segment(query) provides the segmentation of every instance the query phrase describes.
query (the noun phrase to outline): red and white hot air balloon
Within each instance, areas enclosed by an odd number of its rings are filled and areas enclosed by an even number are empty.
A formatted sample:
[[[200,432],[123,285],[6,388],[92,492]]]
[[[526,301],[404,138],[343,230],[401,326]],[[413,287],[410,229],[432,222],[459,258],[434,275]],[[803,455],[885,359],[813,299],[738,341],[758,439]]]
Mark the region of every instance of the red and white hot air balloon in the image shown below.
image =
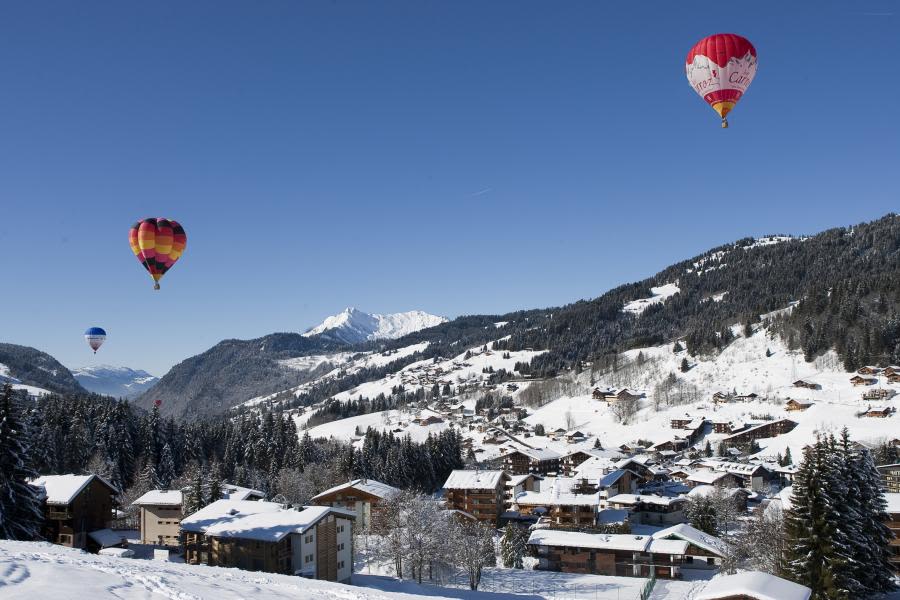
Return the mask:
[[[723,129],[728,127],[727,115],[740,99],[754,79],[757,68],[757,51],[750,41],[743,37],[735,34],[724,33],[711,35],[697,42],[689,52],[686,59],[685,70],[688,81],[694,89],[721,117]]]

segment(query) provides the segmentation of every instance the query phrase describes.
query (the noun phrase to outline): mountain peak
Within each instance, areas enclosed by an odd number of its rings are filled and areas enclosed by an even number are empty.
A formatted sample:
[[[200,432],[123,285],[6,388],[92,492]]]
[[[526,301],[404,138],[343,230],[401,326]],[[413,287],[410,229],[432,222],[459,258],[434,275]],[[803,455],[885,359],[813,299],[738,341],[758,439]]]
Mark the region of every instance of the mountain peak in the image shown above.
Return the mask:
[[[347,307],[339,314],[327,317],[322,323],[305,331],[303,337],[322,336],[338,341],[351,344],[380,339],[395,339],[414,332],[446,322],[446,318],[434,315],[418,310],[389,314],[371,314],[352,307]]]
[[[73,375],[84,388],[92,392],[118,397],[131,397],[136,396],[153,386],[160,379],[144,371],[126,367],[106,365],[94,365],[71,370]]]

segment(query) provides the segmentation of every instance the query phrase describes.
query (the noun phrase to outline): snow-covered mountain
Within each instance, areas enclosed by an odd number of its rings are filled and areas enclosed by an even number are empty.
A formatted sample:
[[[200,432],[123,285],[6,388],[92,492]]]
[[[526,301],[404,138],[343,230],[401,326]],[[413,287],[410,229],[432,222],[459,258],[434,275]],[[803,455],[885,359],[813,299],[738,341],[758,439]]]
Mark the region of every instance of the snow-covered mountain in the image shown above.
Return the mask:
[[[106,365],[84,367],[72,370],[75,379],[86,389],[92,392],[117,397],[132,397],[138,395],[153,386],[160,379],[142,370],[137,370],[125,367],[118,367]]]
[[[411,333],[447,322],[446,318],[419,311],[412,311],[390,314],[370,314],[349,306],[339,314],[327,317],[323,322],[304,333],[304,338],[319,335],[338,341],[351,344],[367,341],[383,339],[396,339]]]

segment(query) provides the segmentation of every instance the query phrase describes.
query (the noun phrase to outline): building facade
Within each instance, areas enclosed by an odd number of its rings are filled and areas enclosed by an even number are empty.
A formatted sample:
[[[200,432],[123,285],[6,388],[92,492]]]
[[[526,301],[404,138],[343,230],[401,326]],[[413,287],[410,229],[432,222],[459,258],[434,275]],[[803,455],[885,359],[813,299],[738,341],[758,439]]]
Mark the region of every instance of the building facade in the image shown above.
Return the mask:
[[[446,505],[449,510],[459,510],[470,514],[480,521],[488,522],[497,525],[505,509],[506,491],[506,484],[510,478],[504,470],[453,470],[443,486]]]
[[[165,546],[178,546],[180,542],[180,526],[182,515],[182,508],[183,496],[181,490],[153,490],[143,495],[132,503],[135,506],[139,507],[140,514],[139,519],[141,539],[141,543],[146,544]]]
[[[97,475],[79,475],[70,474],[41,476],[29,482],[34,487],[43,495],[44,522],[42,528],[42,538],[56,544],[83,549],[89,546],[89,533],[108,528],[115,518],[115,495],[119,492],[116,488]]]

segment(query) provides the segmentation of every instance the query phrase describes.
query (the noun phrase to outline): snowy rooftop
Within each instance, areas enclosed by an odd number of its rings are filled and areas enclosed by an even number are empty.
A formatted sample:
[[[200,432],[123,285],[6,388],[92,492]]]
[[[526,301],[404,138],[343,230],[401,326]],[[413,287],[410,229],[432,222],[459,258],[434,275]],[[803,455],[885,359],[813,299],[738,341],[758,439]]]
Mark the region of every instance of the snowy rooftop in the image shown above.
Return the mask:
[[[900,493],[885,493],[884,496],[887,502],[887,507],[886,511],[889,513],[900,513]]]
[[[521,448],[516,450],[534,460],[548,460],[559,459],[562,455],[555,451],[549,449],[527,448]]]
[[[390,498],[401,491],[397,488],[373,479],[357,479],[331,488],[313,497],[314,501],[324,496],[343,490],[355,489],[379,498],[384,499]]]
[[[640,503],[657,505],[662,506],[668,506],[674,503],[686,501],[683,497],[668,497],[649,494],[643,494],[639,495],[633,494],[619,494],[608,499],[608,503],[623,504],[636,504]]]
[[[182,530],[203,533],[209,536],[248,539],[269,542],[278,542],[290,533],[301,533],[332,511],[349,516],[353,514],[329,507],[317,506],[308,507],[301,511],[283,508],[280,504],[262,501],[250,501],[218,500],[181,521]]]
[[[515,475],[510,477],[506,484],[507,487],[514,487],[520,484],[524,481],[530,477],[535,477],[538,479],[542,479],[542,477],[538,475],[534,474],[524,474],[522,475]]]
[[[181,490],[151,490],[135,500],[132,504],[138,506],[142,506],[146,505],[153,506],[180,506],[183,501],[183,496]]]
[[[720,556],[724,556],[728,549],[727,544],[719,538],[708,534],[697,529],[687,524],[679,524],[653,533],[653,538],[658,539],[677,539],[685,541]]]
[[[700,471],[696,471],[690,474],[687,479],[690,481],[706,484],[712,484],[729,475],[728,473],[723,471],[710,471],[702,470]]]
[[[41,476],[29,481],[32,486],[43,488],[47,504],[58,504],[63,505],[71,503],[86,486],[96,477],[105,483],[110,489],[115,489],[113,486],[98,476],[93,474],[89,475],[80,475],[69,474],[65,475],[51,475]]]
[[[529,545],[587,548],[628,551],[638,552],[649,551],[662,553],[683,554],[687,547],[688,543],[675,540],[655,540],[649,536],[621,534],[593,534],[569,531],[540,529],[532,532],[528,541]]]
[[[503,478],[507,476],[504,470],[453,470],[444,485],[444,489],[495,489]]]
[[[246,500],[252,497],[265,498],[265,493],[259,490],[252,489],[226,483],[222,485],[222,499],[235,500]]]
[[[713,579],[699,594],[695,596],[695,600],[714,600],[739,597],[747,597],[756,600],[809,600],[812,591],[806,587],[762,572],[750,571]]]
[[[750,492],[744,488],[722,488],[707,484],[701,484],[691,489],[687,495],[690,497],[696,497],[700,496],[705,497],[714,494],[720,488],[724,494],[728,496],[734,496],[738,494],[745,494],[749,496]]]

